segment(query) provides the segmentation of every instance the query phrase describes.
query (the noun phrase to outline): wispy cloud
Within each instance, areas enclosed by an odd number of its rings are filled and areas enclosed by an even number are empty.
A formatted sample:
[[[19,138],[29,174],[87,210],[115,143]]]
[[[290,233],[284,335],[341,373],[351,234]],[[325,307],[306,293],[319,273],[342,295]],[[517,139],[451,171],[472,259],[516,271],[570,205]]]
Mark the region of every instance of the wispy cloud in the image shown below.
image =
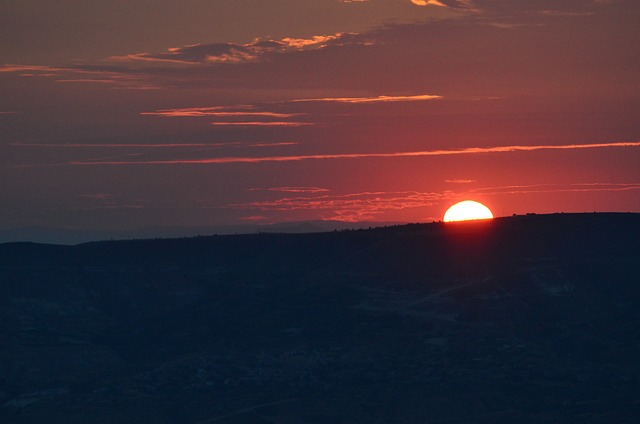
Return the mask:
[[[252,147],[273,147],[290,146],[300,144],[297,142],[274,142],[270,143],[253,143],[248,146]]]
[[[400,152],[378,153],[315,154],[311,155],[275,156],[253,157],[224,157],[197,159],[182,159],[139,161],[85,161],[69,162],[65,165],[82,166],[89,166],[106,165],[115,166],[138,165],[197,165],[243,163],[284,162],[312,160],[358,159],[375,158],[395,158],[464,155],[538,151],[543,150],[577,150],[588,149],[640,147],[640,142],[618,142],[616,143],[581,144],[553,145],[537,145],[527,146],[519,145],[492,147],[474,147],[461,149],[441,150],[431,150]]]
[[[228,120],[220,120],[210,123],[213,125],[260,126],[303,126],[314,125],[310,122],[302,122],[289,120],[285,120],[307,114],[299,113],[290,113],[276,112],[265,110],[258,110],[255,105],[241,105],[237,106],[219,106],[190,108],[166,109],[149,112],[141,112],[140,115],[168,117],[173,118],[196,117],[225,118]],[[276,119],[280,119],[277,121],[263,121],[251,120],[247,121],[242,119],[257,119],[255,118]]]
[[[235,141],[233,142],[209,143],[54,143],[32,143],[16,142],[9,144],[14,147],[35,148],[73,149],[92,149],[96,148],[105,149],[158,149],[203,148],[221,149],[226,148],[257,147],[279,147],[296,145],[300,143],[294,141],[272,142],[249,142]]]
[[[449,179],[445,180],[446,183],[457,184],[467,184],[475,182],[477,180],[469,179]]]
[[[426,6],[431,5],[443,7],[447,7],[448,6],[444,4],[437,0],[411,0],[412,3],[419,6]]]
[[[521,185],[514,185],[493,187],[481,188],[473,190],[472,193],[481,193],[487,195],[531,194],[538,193],[553,193],[576,192],[626,191],[633,190],[640,190],[640,182],[636,183],[580,183],[558,184],[543,184]]]
[[[280,212],[289,213],[299,211],[316,211],[325,219],[353,222],[368,220],[375,220],[381,215],[389,211],[428,207],[453,200],[478,196],[551,193],[619,191],[640,190],[640,183],[570,183],[568,184],[544,184],[491,187],[459,191],[427,192],[410,191],[402,192],[366,192],[337,195],[309,195],[297,197],[287,197],[275,200],[261,201],[231,204],[226,207],[233,209],[267,212]]]
[[[296,127],[305,126],[310,126],[315,124],[311,122],[280,121],[235,121],[233,122],[212,122],[211,125],[216,126],[267,126],[265,127],[274,126]]]
[[[286,105],[291,106],[298,103],[313,103],[320,102],[354,104],[384,103],[391,102],[416,102],[442,99],[442,96],[429,94],[419,94],[417,95],[383,95],[372,97],[331,97],[295,99],[273,102],[264,102],[257,104],[200,107],[163,109],[147,112],[141,112],[140,115],[179,118],[190,117],[232,118],[230,120],[213,122],[212,125],[277,126],[303,126],[314,125],[314,123],[291,120],[282,120],[307,115],[306,113],[292,112],[278,112],[266,109]],[[255,120],[245,121],[237,120],[243,118],[270,118],[279,119],[279,121],[259,121]]]
[[[169,148],[209,147],[230,147],[248,143],[237,142],[219,143],[154,143],[150,144],[140,143],[55,143],[30,143],[16,142],[11,144],[12,146],[19,147],[57,148],[141,148],[146,149]]]
[[[440,193],[424,193],[412,191],[406,192],[366,192],[341,195],[331,195],[296,197],[289,197],[271,201],[248,202],[228,205],[230,209],[243,209],[265,211],[275,211],[286,212],[312,210],[321,213],[326,220],[339,220],[352,222],[375,219],[375,217],[387,211],[430,206],[448,195]]]
[[[418,95],[394,96],[383,95],[374,97],[335,97],[317,98],[297,99],[289,101],[293,103],[300,102],[326,102],[349,103],[355,104],[360,103],[373,103],[396,102],[424,101],[442,99],[443,97],[439,95],[423,94]]]
[[[247,191],[268,191],[277,192],[298,193],[316,193],[329,192],[329,190],[325,188],[317,187],[295,187],[288,186],[284,187],[280,187],[258,188],[252,188]]]
[[[251,221],[255,222],[260,221],[264,221],[268,219],[264,216],[260,215],[253,215],[249,216],[246,216],[237,218],[240,220],[247,221]]]
[[[243,44],[229,43],[196,44],[172,48],[162,53],[140,53],[121,56],[113,56],[108,60],[117,61],[165,62],[177,64],[210,64],[255,62],[271,55],[297,51],[323,48],[329,45],[340,43],[341,39],[348,38],[349,34],[342,33],[331,35],[319,35],[308,38],[283,38],[279,40],[269,39],[257,39],[250,43]]]
[[[173,109],[161,110],[153,112],[142,112],[141,115],[152,115],[168,117],[235,117],[258,117],[281,118],[286,118],[304,115],[300,113],[283,113],[264,111],[231,111],[221,110],[222,107],[211,107],[207,108],[199,108]]]
[[[31,77],[52,78],[59,83],[91,83],[112,85],[112,88],[133,89],[159,89],[159,87],[150,82],[149,75],[145,75],[135,70],[123,68],[116,68],[107,66],[83,65],[77,65],[62,67],[39,65],[24,65],[8,64],[0,66],[0,73],[14,73],[24,77]]]

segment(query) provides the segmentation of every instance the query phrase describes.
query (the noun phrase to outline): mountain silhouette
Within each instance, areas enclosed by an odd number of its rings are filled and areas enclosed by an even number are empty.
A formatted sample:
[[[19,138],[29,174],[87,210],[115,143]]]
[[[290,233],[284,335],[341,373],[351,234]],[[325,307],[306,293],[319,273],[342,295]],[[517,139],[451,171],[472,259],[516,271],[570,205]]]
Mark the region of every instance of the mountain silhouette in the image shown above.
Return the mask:
[[[640,214],[597,213],[517,216],[477,222],[398,225],[373,229],[300,234],[224,235],[192,238],[95,242],[71,246],[24,243],[0,243],[0,422],[7,423],[485,423],[636,423],[640,410]]]

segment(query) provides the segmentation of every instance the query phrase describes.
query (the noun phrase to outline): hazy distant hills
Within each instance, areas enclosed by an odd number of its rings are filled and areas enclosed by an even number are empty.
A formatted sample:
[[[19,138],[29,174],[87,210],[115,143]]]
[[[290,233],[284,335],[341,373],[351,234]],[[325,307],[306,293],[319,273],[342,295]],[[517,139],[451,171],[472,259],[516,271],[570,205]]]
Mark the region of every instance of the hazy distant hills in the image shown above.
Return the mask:
[[[0,423],[637,423],[640,409],[640,214],[560,214],[522,216],[470,223],[406,225],[375,229],[306,234],[262,234],[88,243],[74,246],[15,243],[0,244]]]
[[[301,233],[322,232],[347,229],[358,229],[379,226],[384,224],[369,222],[360,222],[356,223],[337,221],[302,221],[271,224],[250,224],[207,226],[155,226],[126,230],[95,230],[38,226],[27,226],[0,230],[0,243],[29,241],[39,243],[71,245],[101,240],[122,240],[154,238],[172,238],[214,235],[253,234],[268,232],[289,233]],[[390,222],[383,225],[397,225],[397,223]]]

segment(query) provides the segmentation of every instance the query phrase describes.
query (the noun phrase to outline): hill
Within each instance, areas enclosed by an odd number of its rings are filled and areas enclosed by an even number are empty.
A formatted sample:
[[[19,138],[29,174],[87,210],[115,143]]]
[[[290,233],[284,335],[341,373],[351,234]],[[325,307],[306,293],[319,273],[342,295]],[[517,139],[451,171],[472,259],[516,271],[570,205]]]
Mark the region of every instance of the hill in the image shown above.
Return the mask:
[[[559,214],[520,216],[479,222],[418,224],[373,229],[310,234],[262,234],[181,239],[98,242],[69,246],[16,243],[0,244],[0,421],[8,423],[457,423],[632,423],[640,416],[640,217],[636,214]]]

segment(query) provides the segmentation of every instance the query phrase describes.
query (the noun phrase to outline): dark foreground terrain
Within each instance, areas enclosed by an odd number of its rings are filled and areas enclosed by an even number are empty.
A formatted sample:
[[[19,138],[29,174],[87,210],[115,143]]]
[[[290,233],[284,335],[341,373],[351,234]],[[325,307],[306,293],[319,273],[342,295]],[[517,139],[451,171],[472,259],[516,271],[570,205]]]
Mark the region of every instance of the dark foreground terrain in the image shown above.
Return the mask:
[[[638,423],[640,418],[640,214],[562,214],[515,217],[475,223],[410,225],[368,230],[296,235],[272,234],[203,237],[188,239],[90,243],[71,247],[23,243],[0,245],[0,423],[328,423]]]

